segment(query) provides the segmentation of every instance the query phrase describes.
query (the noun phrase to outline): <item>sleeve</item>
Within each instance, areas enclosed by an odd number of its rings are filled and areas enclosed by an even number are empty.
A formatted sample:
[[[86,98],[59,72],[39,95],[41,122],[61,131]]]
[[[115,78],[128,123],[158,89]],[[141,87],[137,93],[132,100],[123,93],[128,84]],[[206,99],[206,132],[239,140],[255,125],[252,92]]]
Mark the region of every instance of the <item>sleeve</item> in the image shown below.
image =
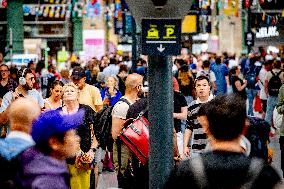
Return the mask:
[[[111,97],[110,101],[110,105],[112,106],[116,104],[116,103],[122,96],[121,92],[119,91],[117,91],[116,95],[112,97]]]
[[[210,82],[215,82],[216,81],[216,77],[214,72],[212,71],[210,71]]]
[[[180,106],[183,107],[187,107],[187,103],[186,99],[184,95],[180,94],[180,100],[179,98],[180,102]]]
[[[38,96],[38,102],[41,108],[45,107],[44,106],[44,100],[40,93],[37,92]]]
[[[101,94],[98,88],[93,86],[92,88],[92,92],[93,104],[96,105],[103,105],[103,103],[102,99]]]
[[[68,185],[65,180],[64,177],[61,177],[53,175],[43,175],[45,176],[40,176],[35,179],[31,185],[31,189],[68,189]]]
[[[227,76],[228,76],[229,72],[228,68],[226,68],[228,67],[224,65],[224,75]]]
[[[2,103],[0,109],[0,113],[4,112],[8,107],[10,104],[12,100],[13,96],[11,91],[9,92],[7,92],[3,97]]]
[[[280,88],[278,96],[278,102],[276,106],[277,108],[278,113],[280,114],[284,114],[284,86],[283,84]]]
[[[126,117],[129,107],[130,106],[126,103],[124,102],[120,102],[116,104],[113,108],[112,112],[112,116],[117,118],[124,119],[125,121]]]
[[[280,184],[281,180],[279,175],[275,170],[275,169],[268,165],[266,165],[262,170],[259,175],[254,184],[253,189],[262,188],[276,188],[274,187],[278,184]]]
[[[194,118],[193,120],[192,115],[189,109],[188,110],[188,114],[186,122],[186,129],[191,129],[189,130],[193,131],[194,125]]]

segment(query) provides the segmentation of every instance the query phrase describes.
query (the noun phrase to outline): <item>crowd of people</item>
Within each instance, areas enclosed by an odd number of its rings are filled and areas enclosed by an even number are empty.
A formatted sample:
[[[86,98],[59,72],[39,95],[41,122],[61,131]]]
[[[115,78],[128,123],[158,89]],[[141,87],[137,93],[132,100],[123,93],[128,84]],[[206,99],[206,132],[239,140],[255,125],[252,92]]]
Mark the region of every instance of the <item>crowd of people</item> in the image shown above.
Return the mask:
[[[118,188],[148,188],[148,165],[142,165],[132,151],[120,140],[119,136],[129,118],[135,118],[142,112],[148,119],[148,102],[147,59],[139,58],[134,64],[127,58],[112,54],[104,56],[100,60],[93,58],[83,65],[78,62],[71,63],[69,67],[57,70],[56,65],[49,63],[47,67],[41,62],[30,62],[26,67],[18,68],[1,63],[0,68],[1,77],[0,92],[1,105],[0,110],[1,137],[0,144],[0,161],[1,169],[10,171],[1,171],[0,188],[60,188],[85,189],[97,187],[100,174],[105,170],[117,173]],[[284,88],[284,72],[282,68],[284,61],[278,54],[262,54],[252,53],[237,60],[233,56],[204,53],[200,55],[183,55],[173,58],[173,84],[172,88],[174,105],[173,118],[174,127],[173,144],[175,166],[165,187],[170,188],[187,185],[196,188],[203,188],[209,185],[213,188],[230,188],[247,184],[254,184],[251,177],[257,174],[255,186],[266,186],[272,188],[280,183],[281,179],[277,172],[268,164],[270,156],[268,148],[270,125],[273,129],[273,112],[276,107],[279,114],[283,114]],[[263,143],[264,147],[264,155],[259,155],[254,148],[255,143],[246,132],[252,123],[261,123],[268,124],[268,132],[265,133],[266,139]],[[102,135],[96,126],[98,114],[111,106],[111,125],[108,143],[102,144]],[[284,133],[282,128],[280,134],[280,144],[284,159]],[[249,173],[254,165],[262,164],[259,173]],[[195,175],[196,164],[204,174]],[[203,183],[195,180],[197,175],[205,179]],[[264,160],[252,160],[253,155]],[[219,183],[218,176],[226,179]],[[264,183],[263,178],[270,182]]]

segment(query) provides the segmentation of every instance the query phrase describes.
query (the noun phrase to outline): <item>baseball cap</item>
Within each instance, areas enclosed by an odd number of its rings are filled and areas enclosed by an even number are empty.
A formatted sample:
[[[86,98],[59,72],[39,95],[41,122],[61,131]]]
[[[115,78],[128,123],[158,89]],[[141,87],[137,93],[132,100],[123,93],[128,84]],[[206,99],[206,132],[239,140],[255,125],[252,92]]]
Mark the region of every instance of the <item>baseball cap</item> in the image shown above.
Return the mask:
[[[72,129],[76,128],[82,124],[84,115],[84,111],[80,109],[77,113],[70,115],[61,115],[60,111],[58,110],[51,110],[41,114],[37,120],[33,123],[32,130],[32,137],[35,142],[35,143],[39,143],[47,141],[50,137],[55,136],[53,135],[64,133]]]
[[[72,79],[78,80],[84,77],[86,77],[85,71],[82,67],[78,66],[77,66],[73,68],[72,75],[71,74]]]

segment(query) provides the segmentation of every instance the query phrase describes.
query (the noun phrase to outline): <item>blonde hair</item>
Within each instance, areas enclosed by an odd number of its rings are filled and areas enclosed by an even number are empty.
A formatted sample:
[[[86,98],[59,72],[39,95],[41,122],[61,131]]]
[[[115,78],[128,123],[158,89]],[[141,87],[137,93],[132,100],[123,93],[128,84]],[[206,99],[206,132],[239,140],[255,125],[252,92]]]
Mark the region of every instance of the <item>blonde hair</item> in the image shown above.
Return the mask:
[[[126,90],[131,90],[138,86],[143,80],[143,76],[140,75],[136,73],[132,73],[134,74],[129,74],[126,79],[125,82]]]
[[[68,87],[73,87],[77,92],[78,94],[79,92],[79,90],[78,85],[77,87],[74,83],[70,82],[71,83],[68,83],[64,85],[62,90],[63,94],[64,94],[64,93]]]

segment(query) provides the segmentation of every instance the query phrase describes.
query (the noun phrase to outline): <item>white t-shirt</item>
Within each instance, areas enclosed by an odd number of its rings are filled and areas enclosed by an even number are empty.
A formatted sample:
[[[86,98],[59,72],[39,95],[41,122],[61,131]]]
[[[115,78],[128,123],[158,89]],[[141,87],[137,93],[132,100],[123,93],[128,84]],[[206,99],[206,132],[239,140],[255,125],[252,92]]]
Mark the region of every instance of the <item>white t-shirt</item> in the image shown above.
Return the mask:
[[[265,92],[264,85],[266,77],[267,71],[265,68],[262,68],[259,73],[259,79],[258,83],[261,90],[260,91],[260,99],[265,100],[267,100],[267,96],[268,97],[266,93]]]

